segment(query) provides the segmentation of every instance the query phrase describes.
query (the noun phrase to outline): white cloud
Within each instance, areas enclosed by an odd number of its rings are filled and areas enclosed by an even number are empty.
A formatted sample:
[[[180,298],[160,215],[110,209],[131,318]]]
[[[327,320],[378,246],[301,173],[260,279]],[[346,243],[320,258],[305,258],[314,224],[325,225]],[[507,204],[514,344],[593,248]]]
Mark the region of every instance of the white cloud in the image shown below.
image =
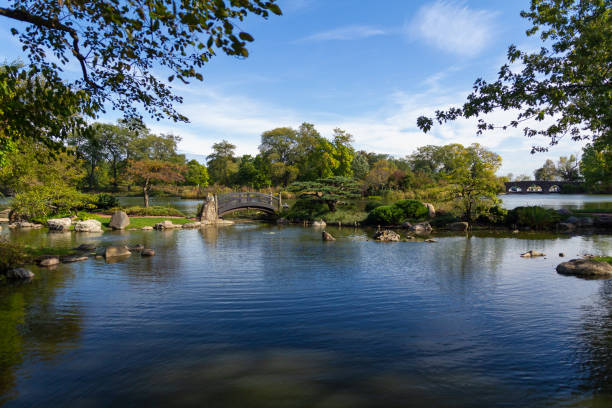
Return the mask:
[[[301,41],[320,41],[343,40],[353,40],[367,38],[375,36],[387,35],[388,32],[377,27],[360,25],[353,25],[334,29],[313,34],[300,40]]]
[[[429,44],[447,52],[467,56],[474,56],[480,53],[490,42],[495,31],[494,24],[497,13],[485,10],[477,10],[469,8],[462,2],[439,0],[433,3],[426,4],[420,8],[416,15],[407,26],[407,31],[411,36],[423,39]]]

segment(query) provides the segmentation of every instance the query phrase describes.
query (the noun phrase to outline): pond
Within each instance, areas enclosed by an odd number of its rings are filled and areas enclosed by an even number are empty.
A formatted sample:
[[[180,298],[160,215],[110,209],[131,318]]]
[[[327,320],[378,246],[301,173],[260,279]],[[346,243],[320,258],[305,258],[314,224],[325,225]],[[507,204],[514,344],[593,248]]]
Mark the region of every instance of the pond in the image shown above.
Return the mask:
[[[194,230],[112,232],[101,235],[6,231],[14,241],[67,247],[94,242],[104,245],[142,243],[157,250],[153,259],[136,256],[110,265],[97,258],[48,270],[33,269],[37,276],[32,282],[0,286],[0,401],[10,406],[75,406],[360,407],[449,406],[458,407],[591,405],[612,403],[612,280],[582,280],[556,274],[560,251],[571,257],[584,253],[611,254],[612,237],[605,235],[581,236],[483,234],[468,236],[437,236],[438,243],[412,242],[380,243],[367,240],[371,230],[329,228],[337,242],[322,242],[319,229],[251,224]],[[547,258],[525,259],[518,255],[530,249],[545,251]]]
[[[564,208],[571,209],[612,209],[612,195],[563,194],[557,194],[555,193],[549,194],[527,193],[529,194],[512,193],[501,195],[499,197],[502,201],[502,206],[507,209],[512,209],[521,206],[539,206],[556,209]]]

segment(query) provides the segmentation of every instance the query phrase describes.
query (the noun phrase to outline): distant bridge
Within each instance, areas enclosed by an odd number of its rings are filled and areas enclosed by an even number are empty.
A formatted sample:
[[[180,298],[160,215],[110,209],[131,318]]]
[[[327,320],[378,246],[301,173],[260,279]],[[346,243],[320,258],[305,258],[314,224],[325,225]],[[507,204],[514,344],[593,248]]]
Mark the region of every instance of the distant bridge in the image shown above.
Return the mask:
[[[217,213],[219,217],[235,211],[247,209],[254,209],[273,214],[282,211],[282,198],[280,193],[276,195],[251,192],[238,193],[227,193],[216,196],[216,201]]]
[[[583,182],[563,181],[527,180],[529,181],[519,181],[505,182],[505,188],[507,193],[556,193],[561,191],[563,186],[570,185],[580,186],[584,184]]]

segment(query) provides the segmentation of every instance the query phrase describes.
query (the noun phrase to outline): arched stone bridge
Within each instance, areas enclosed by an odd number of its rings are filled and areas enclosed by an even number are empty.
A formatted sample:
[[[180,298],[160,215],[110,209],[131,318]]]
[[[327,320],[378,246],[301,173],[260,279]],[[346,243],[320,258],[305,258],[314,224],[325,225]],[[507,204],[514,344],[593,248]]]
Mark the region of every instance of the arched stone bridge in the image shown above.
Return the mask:
[[[563,186],[570,185],[580,186],[584,184],[581,182],[561,181],[529,180],[527,181],[519,181],[505,182],[505,188],[507,193],[553,193],[560,192]]]
[[[217,215],[220,217],[224,215],[235,211],[247,209],[254,209],[273,214],[282,211],[282,199],[280,193],[277,195],[249,192],[242,193],[227,193],[216,196],[217,208]]]

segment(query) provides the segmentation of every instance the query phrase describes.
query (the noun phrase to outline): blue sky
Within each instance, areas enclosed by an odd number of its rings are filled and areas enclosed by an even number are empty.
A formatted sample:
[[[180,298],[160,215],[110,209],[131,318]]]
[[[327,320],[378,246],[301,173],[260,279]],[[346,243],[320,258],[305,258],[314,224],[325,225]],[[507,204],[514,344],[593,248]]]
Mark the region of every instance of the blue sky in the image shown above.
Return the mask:
[[[420,145],[479,142],[501,155],[504,163],[500,173],[529,174],[547,159],[580,152],[581,144],[566,139],[546,153],[530,155],[531,144],[545,144],[546,140],[527,139],[520,130],[494,131],[477,137],[474,122],[464,120],[434,128],[431,133],[424,134],[416,128],[416,118],[440,108],[461,104],[477,77],[493,80],[503,62],[508,45],[515,44],[524,49],[535,49],[540,45],[524,35],[527,24],[518,14],[529,6],[529,0],[465,0],[278,0],[285,15],[264,20],[254,15],[240,26],[255,37],[248,59],[241,60],[219,54],[204,70],[204,81],[174,87],[185,99],[179,110],[190,118],[190,124],[178,124],[171,121],[147,122],[154,131],[183,136],[180,149],[185,152],[202,155],[210,154],[212,143],[225,139],[237,145],[237,154],[256,154],[262,131],[282,126],[297,127],[303,121],[314,123],[322,134],[329,137],[336,126],[354,135],[356,148],[403,157]],[[4,23],[0,28],[0,52],[8,61],[19,56],[20,46],[9,33],[9,27]],[[490,116],[499,123],[510,121],[511,113],[501,112]],[[113,122],[118,116],[112,112],[102,117],[104,121]]]

